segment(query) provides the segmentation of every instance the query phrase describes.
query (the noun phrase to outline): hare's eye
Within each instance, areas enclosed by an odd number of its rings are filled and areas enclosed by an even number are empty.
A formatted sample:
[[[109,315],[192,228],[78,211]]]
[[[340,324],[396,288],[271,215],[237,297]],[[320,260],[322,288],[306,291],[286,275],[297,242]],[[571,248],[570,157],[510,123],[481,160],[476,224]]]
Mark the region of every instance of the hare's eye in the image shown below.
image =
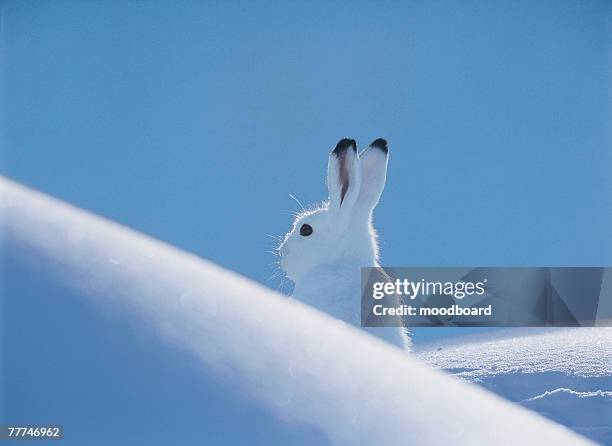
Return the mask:
[[[303,224],[300,228],[300,235],[303,236],[308,236],[312,234],[313,232],[313,227],[308,224]]]

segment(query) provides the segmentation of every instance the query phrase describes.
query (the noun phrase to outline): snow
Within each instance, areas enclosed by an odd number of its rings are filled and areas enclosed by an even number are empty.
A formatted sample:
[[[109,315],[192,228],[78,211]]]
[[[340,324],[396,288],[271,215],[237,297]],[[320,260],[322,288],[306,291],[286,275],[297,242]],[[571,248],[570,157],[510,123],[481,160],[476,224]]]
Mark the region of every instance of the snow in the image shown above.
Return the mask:
[[[489,335],[468,337],[464,340],[424,344],[416,354],[423,360],[435,367],[445,369],[462,379],[479,384],[483,387],[567,426],[603,444],[612,445],[612,327],[549,328],[505,330],[493,338]]]
[[[237,392],[281,420],[315,427],[333,444],[500,445],[578,445],[591,443],[564,427],[508,402],[477,386],[452,378],[372,336],[271,291],[241,276],[188,253],[0,177],[0,211],[4,253],[10,256],[9,261],[30,265],[32,276],[53,274],[56,280],[69,285],[97,304],[113,306],[132,314],[143,329],[153,329],[166,341],[196,358],[205,370],[203,379],[233,375]],[[600,363],[588,366],[577,364],[576,370],[588,371],[595,379],[604,368]],[[510,370],[516,371],[519,362],[517,358]],[[530,367],[537,367],[534,357]]]
[[[547,391],[542,394],[526,400],[522,401],[524,403],[530,402],[542,399],[553,396],[557,394],[569,394],[578,398],[589,398],[591,397],[596,398],[607,399],[612,398],[612,392],[608,391],[603,391],[599,390],[594,392],[577,392],[573,390],[565,388],[559,388],[552,391]]]
[[[436,367],[448,369],[465,369],[456,373],[469,378],[512,373],[560,372],[568,375],[590,377],[610,376],[612,372],[612,327],[577,327],[575,328],[541,328],[504,330],[493,337],[489,334],[485,337],[476,336],[456,342],[446,341],[423,345],[419,352],[419,357]]]

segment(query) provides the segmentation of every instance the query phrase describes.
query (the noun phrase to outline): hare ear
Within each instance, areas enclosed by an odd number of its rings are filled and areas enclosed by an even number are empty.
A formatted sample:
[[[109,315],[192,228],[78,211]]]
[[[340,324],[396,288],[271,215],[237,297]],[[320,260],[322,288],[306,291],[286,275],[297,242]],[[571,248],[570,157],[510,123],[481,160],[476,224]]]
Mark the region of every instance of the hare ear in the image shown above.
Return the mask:
[[[361,179],[361,175],[355,140],[346,138],[340,140],[329,156],[328,164],[327,181],[330,205],[330,209],[343,209],[350,208],[356,201],[359,194]]]
[[[380,138],[369,144],[371,145],[359,155],[361,172],[361,186],[357,204],[359,208],[369,213],[375,208],[379,200],[385,185],[388,159],[388,149],[386,140]]]

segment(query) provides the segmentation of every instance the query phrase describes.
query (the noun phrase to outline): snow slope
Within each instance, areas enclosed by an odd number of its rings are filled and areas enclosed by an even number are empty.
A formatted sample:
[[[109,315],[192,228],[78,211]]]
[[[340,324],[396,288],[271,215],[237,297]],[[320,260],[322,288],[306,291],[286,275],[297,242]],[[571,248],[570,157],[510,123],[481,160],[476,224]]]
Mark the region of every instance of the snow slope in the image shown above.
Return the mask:
[[[143,326],[156,330],[162,338],[197,358],[210,380],[232,375],[239,394],[258,403],[253,410],[266,410],[280,419],[312,426],[321,432],[334,444],[359,445],[386,444],[445,445],[450,444],[495,445],[582,445],[590,442],[561,426],[502,399],[483,389],[448,376],[356,329],[279,295],[230,271],[112,222],[85,212],[0,177],[0,210],[4,260],[8,263],[20,263],[30,268],[32,280],[51,273],[56,280],[69,285],[98,304],[114,306],[133,315]],[[19,299],[19,295],[7,295],[4,299]],[[215,439],[207,438],[206,444],[214,444]]]
[[[465,380],[477,383],[490,390],[567,426],[603,444],[612,445],[612,328],[547,328],[506,330],[492,338],[491,335],[470,337],[466,340],[451,342],[439,342],[423,345],[417,353],[418,357],[435,367],[445,369]]]

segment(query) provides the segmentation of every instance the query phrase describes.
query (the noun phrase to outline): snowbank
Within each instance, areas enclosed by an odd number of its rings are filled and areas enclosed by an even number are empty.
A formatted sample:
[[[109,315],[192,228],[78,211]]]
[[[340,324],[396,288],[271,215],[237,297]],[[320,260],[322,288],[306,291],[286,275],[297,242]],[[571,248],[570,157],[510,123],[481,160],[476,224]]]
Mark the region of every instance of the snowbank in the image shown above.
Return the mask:
[[[0,177],[0,214],[4,242],[19,247],[19,251],[36,265],[33,274],[44,268],[99,302],[134,310],[165,339],[190,352],[218,376],[229,373],[236,376],[240,391],[280,417],[314,426],[326,434],[334,444],[408,444],[431,445],[464,444],[476,445],[533,444],[579,445],[590,443],[563,427],[506,402],[484,390],[447,376],[360,331],[277,294],[236,274],[187,253]]]
[[[491,335],[468,337],[459,341],[435,342],[424,346],[415,354],[433,366],[447,370],[459,377],[478,384],[508,399],[538,412],[603,444],[612,444],[612,328],[606,327],[597,328],[577,327],[573,328],[541,328],[504,330],[492,338]]]
[[[612,327],[573,327],[571,328],[535,328],[502,330],[495,335],[488,334],[484,336],[479,335],[454,341],[442,341],[424,345],[419,349],[418,356],[435,367],[456,370],[463,377],[476,378],[494,374],[513,373],[560,372],[568,375],[588,377],[612,376]]]

